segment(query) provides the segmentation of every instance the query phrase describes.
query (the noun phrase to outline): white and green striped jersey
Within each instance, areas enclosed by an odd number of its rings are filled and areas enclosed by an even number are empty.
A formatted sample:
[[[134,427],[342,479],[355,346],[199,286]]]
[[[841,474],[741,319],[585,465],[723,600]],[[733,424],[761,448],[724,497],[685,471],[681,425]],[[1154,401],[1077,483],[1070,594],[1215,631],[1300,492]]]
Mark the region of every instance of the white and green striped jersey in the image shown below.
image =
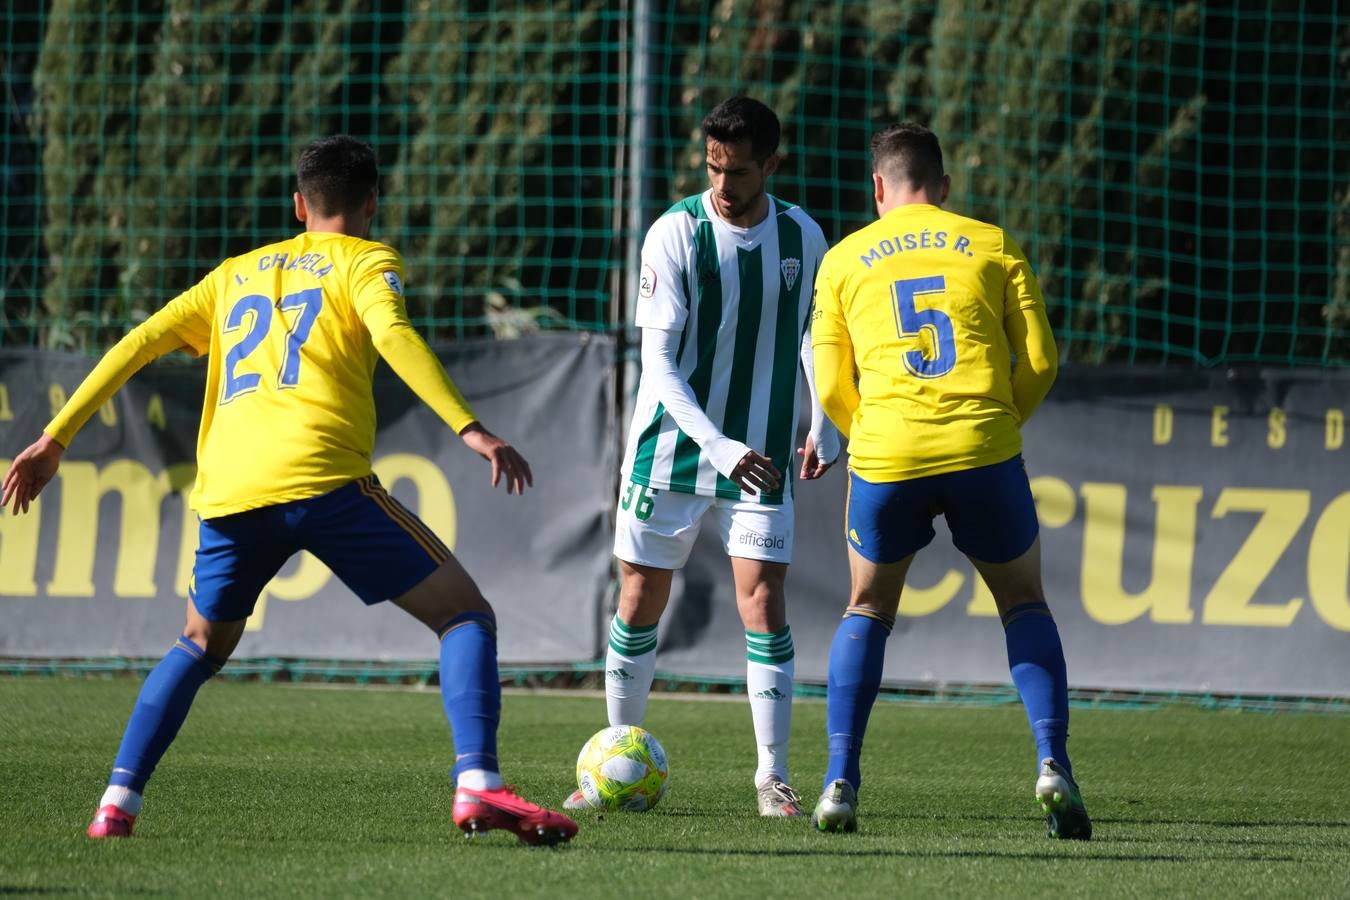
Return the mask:
[[[807,329],[816,273],[827,247],[821,228],[799,208],[770,197],[769,213],[762,222],[749,228],[736,228],[711,212],[711,190],[677,203],[649,229],[644,244],[635,325],[682,332],[675,364],[703,410],[722,434],[770,457],[784,476],[781,489],[772,495],[746,492],[715,469],[697,443],[682,431],[666,411],[645,375],[640,382],[623,465],[624,478],[652,488],[774,504],[782,503],[793,478],[803,336]]]

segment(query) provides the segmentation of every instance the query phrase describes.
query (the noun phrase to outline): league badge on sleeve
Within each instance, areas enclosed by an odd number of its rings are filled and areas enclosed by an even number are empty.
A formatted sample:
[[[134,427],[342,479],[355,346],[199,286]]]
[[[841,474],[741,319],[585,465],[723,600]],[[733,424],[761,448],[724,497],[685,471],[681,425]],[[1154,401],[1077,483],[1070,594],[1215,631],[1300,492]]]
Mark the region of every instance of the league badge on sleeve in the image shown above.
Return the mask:
[[[639,284],[639,294],[641,298],[647,299],[653,296],[656,288],[657,280],[657,275],[654,269],[648,264],[644,263],[641,268]]]
[[[405,293],[401,280],[396,272],[390,270],[382,273],[383,277],[394,292],[401,296]]]

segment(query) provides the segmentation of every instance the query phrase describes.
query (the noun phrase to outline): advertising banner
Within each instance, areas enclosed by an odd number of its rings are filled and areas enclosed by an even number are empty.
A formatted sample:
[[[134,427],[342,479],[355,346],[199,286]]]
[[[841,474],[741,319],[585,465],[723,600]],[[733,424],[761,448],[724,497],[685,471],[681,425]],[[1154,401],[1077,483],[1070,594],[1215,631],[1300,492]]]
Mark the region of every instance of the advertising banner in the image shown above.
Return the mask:
[[[1133,368],[1067,368],[1024,433],[1024,458],[1038,506],[1046,596],[1061,628],[1072,684],[1083,687],[1350,696],[1350,452],[1344,439],[1350,377],[1322,371],[1179,371]],[[498,611],[503,662],[568,664],[601,658],[613,602],[612,521],[622,423],[614,421],[614,344],[605,338],[560,335],[458,344],[440,351],[446,366],[488,427],[515,443],[531,462],[537,484],[521,498],[490,489],[488,467],[385,369],[376,380],[380,425],[373,468],[384,484],[452,547]],[[178,635],[196,541],[196,517],[185,514],[204,379],[199,366],[162,361],[139,375],[80,432],[56,478],[30,515],[0,517],[0,656],[159,655]],[[884,674],[889,683],[1007,683],[1003,635],[993,599],[937,518],[934,542],[917,556],[902,597]],[[237,655],[432,660],[437,648],[421,626],[394,608],[367,609],[314,558],[294,558],[265,589]],[[850,590],[843,527],[846,473],[841,464],[819,482],[796,483],[796,545],[786,587],[799,678],[824,681],[830,643]],[[660,630],[659,671],[686,676],[744,676],[744,641],[727,557],[712,528],[705,528],[675,587]],[[0,353],[0,467],[32,439],[91,367],[87,358],[31,351]],[[267,435],[258,435],[257,453],[268,453]]]
[[[1072,685],[1087,687],[1350,696],[1350,450],[1344,439],[1350,377],[1321,371],[1212,372],[1125,368],[1064,369],[1046,402],[1024,429],[1024,459],[1039,510],[1046,596],[1061,630]],[[1002,630],[992,598],[968,561],[955,550],[940,516],[935,541],[915,558],[887,650],[885,677],[890,682],[1009,682]],[[843,531],[846,472],[836,468],[818,482],[796,484],[796,538],[786,589],[799,678],[825,680],[830,642],[848,598],[849,578]],[[677,585],[663,627],[659,667],[662,671],[744,676],[744,641],[725,550],[705,531]]]
[[[376,396],[380,422],[372,467],[386,488],[427,523],[463,563],[497,611],[502,661],[520,663],[591,659],[599,653],[600,618],[610,574],[609,500],[615,463],[612,447],[612,343],[571,334],[506,341],[476,341],[440,348],[441,359],[485,426],[517,447],[532,465],[536,485],[520,497],[490,486],[490,465],[474,454],[383,365],[377,373]],[[197,543],[197,519],[183,504],[193,482],[196,439],[205,381],[203,365],[166,359],[140,372],[87,424],[71,445],[56,477],[27,516],[0,517],[0,656],[161,655],[182,630],[187,584]],[[316,559],[304,553],[291,560],[263,592],[236,655],[373,659],[435,659],[437,642],[421,624],[386,603],[369,610]],[[7,350],[0,355],[0,471],[32,441],[93,365],[83,356]],[[258,434],[256,454],[274,453],[266,434]]]

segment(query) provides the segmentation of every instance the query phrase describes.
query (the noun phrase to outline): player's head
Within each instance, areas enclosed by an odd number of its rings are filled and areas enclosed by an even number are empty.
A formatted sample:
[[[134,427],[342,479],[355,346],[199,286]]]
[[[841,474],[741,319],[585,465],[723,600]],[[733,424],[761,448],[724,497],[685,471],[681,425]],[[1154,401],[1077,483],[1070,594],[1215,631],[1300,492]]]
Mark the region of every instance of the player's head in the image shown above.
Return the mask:
[[[719,104],[703,119],[702,128],[706,153],[706,164],[717,214],[734,224],[754,224],[766,211],[765,186],[767,179],[777,168],[780,158],[777,152],[781,134],[779,119],[766,105],[748,97],[738,96]]]
[[[297,198],[297,216],[305,222],[310,215],[326,219],[336,217],[356,217],[366,219],[373,215],[378,179],[378,169],[374,151],[368,144],[346,135],[335,135],[317,139],[304,147],[297,163],[297,184],[299,197],[303,199],[303,204]]]
[[[705,140],[726,144],[749,142],[753,158],[762,164],[777,152],[781,134],[780,122],[774,112],[761,102],[745,96],[737,96],[721,103],[705,116],[702,122],[702,130]]]
[[[928,202],[939,204],[946,200],[950,182],[945,173],[941,148],[936,135],[924,126],[910,122],[888,126],[873,137],[871,144],[873,174],[878,193],[877,198],[879,207],[883,204],[883,193],[906,196],[928,196]]]

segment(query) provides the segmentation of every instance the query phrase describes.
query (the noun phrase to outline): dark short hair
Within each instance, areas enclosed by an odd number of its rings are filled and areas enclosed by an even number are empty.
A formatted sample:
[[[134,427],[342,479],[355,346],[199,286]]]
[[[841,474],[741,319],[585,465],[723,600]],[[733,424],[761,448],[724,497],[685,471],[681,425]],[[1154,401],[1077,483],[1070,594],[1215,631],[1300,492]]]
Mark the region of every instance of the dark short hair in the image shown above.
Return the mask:
[[[357,211],[378,186],[378,171],[375,153],[369,145],[347,135],[334,135],[313,141],[304,147],[297,163],[297,184],[306,204],[322,217]]]
[[[930,186],[940,181],[944,174],[942,151],[937,136],[926,127],[912,122],[905,122],[889,126],[874,136],[871,143],[873,170],[892,184],[906,182],[913,188]]]
[[[763,162],[777,150],[781,135],[781,128],[778,118],[772,110],[761,102],[745,96],[736,96],[718,105],[702,120],[702,131],[705,141],[711,139],[724,144],[730,144],[746,141],[750,143],[752,156],[758,161]]]

